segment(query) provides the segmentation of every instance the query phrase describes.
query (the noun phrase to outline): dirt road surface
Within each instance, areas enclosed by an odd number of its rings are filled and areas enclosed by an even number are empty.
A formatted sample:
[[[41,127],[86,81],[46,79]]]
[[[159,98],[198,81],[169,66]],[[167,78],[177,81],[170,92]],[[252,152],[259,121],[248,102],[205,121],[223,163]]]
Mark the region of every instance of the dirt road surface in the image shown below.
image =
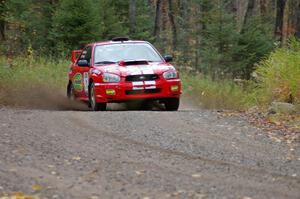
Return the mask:
[[[242,119],[237,117],[220,118],[216,112],[205,110],[191,109],[183,107],[179,112],[149,111],[119,111],[93,112],[81,110],[39,110],[8,108],[2,107],[0,113],[0,194],[18,192],[39,196],[40,198],[57,199],[138,198],[144,199],[165,198],[230,198],[234,199],[287,198],[300,199],[300,148],[298,144],[289,145],[272,139],[264,132],[252,126]]]

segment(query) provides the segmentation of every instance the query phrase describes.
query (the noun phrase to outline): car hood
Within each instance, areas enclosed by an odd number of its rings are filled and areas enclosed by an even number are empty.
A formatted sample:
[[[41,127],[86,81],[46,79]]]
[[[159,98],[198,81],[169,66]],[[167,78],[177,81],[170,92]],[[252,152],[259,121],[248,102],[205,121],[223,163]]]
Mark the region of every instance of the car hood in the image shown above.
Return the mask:
[[[96,68],[100,70],[101,72],[106,73],[110,73],[117,74],[121,76],[135,75],[152,74],[157,74],[159,75],[166,71],[171,69],[175,69],[173,66],[167,63],[148,63],[150,64],[135,65],[121,66],[118,64],[113,64],[105,66],[97,66]]]

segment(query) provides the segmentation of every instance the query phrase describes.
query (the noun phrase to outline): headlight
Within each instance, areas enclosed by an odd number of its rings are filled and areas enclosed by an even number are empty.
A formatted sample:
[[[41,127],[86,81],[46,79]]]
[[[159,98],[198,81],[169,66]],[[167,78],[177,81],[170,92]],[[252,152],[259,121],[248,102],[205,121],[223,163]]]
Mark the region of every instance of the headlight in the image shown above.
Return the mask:
[[[168,80],[169,79],[174,79],[178,77],[178,75],[176,71],[174,70],[169,70],[163,73],[163,77]]]
[[[104,73],[102,76],[103,78],[103,82],[120,82],[120,76],[115,74],[108,73]]]

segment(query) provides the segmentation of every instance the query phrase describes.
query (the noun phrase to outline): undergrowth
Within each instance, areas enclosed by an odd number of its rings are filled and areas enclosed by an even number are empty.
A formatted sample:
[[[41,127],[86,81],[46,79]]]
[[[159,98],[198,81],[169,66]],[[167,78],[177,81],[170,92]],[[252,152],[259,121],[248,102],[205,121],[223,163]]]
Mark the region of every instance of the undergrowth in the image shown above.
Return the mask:
[[[300,104],[300,41],[293,39],[288,43],[290,44],[285,48],[279,48],[274,52],[266,59],[260,62],[257,68],[256,72],[258,76],[257,81],[258,88],[257,90],[260,103],[265,105],[270,103],[273,101],[287,102],[295,104]]]
[[[181,71],[181,76],[184,96],[187,96],[195,102],[205,108],[218,109],[223,109],[244,110],[254,106],[263,107],[267,107],[271,102],[276,101],[293,103],[299,106],[300,102],[300,42],[297,40],[291,40],[288,46],[284,48],[279,48],[272,53],[258,64],[255,73],[257,75],[256,79],[247,81],[235,82],[232,80],[213,80],[209,77],[194,73]],[[24,88],[30,92],[30,88],[35,89],[40,86],[60,89],[64,91],[67,82],[68,70],[71,61],[60,59],[49,59],[45,57],[16,57],[11,60],[0,56],[0,101],[7,91],[15,90],[15,92]]]
[[[224,109],[243,110],[254,105],[256,101],[256,98],[251,91],[252,86],[251,82],[244,82],[240,84],[237,83],[232,80],[224,80],[214,81],[210,78],[206,76],[199,75],[195,75],[183,72],[181,76],[183,87],[183,91],[184,95],[190,98],[196,102],[201,106],[205,108],[216,109]]]
[[[0,82],[1,88],[6,88],[8,87],[12,89],[16,88],[25,87],[23,86],[29,87],[33,86],[34,87],[41,84],[50,87],[59,88],[66,85],[67,80],[68,68],[70,63],[69,61],[60,59],[59,60],[53,59],[49,59],[41,57],[34,58],[16,57],[15,56],[13,60],[9,60],[3,57],[0,57]]]

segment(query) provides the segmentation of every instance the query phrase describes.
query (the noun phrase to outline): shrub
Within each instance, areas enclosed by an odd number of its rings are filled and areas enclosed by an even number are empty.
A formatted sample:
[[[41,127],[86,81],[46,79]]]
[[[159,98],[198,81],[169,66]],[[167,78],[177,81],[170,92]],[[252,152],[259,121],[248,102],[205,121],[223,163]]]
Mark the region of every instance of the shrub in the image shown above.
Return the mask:
[[[252,92],[248,92],[251,90],[252,86],[251,82],[245,81],[240,84],[237,83],[232,80],[224,80],[216,81],[207,76],[199,75],[192,75],[184,72],[180,74],[183,84],[183,88],[184,96],[191,97],[195,102],[200,103],[201,107],[208,108],[217,109],[219,108],[226,109],[243,110],[251,106],[255,103],[255,97]]]
[[[300,103],[300,41],[295,39],[291,39],[287,47],[278,49],[274,52],[266,59],[262,61],[259,65],[256,70],[258,77],[258,96],[261,104],[268,104],[273,101],[289,102],[294,103]]]

